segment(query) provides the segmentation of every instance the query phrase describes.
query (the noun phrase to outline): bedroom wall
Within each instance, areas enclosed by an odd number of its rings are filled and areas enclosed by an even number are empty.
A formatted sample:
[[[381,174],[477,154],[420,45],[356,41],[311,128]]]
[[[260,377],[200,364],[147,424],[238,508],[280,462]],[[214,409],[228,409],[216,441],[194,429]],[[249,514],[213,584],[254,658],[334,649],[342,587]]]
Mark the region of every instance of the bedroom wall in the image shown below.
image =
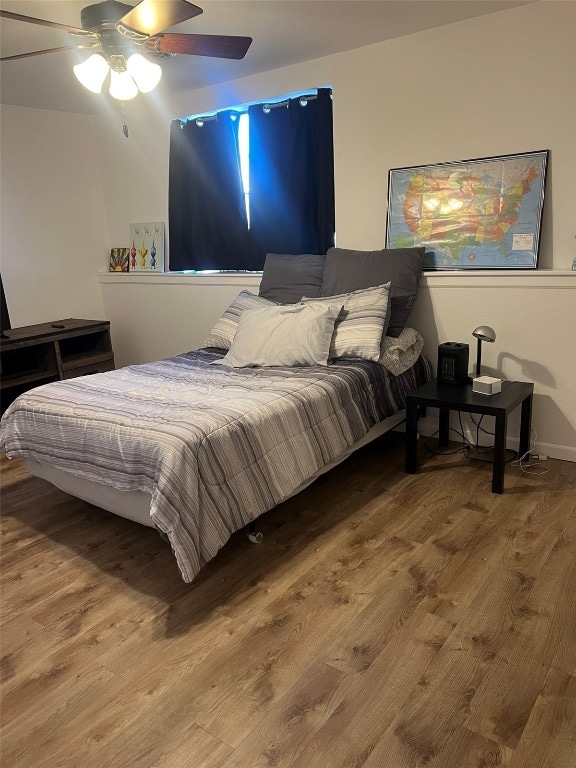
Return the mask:
[[[1,130],[1,190],[0,199],[2,276],[12,325],[16,327],[69,317],[100,319],[104,317],[103,299],[96,274],[103,264],[102,256],[109,241],[93,121],[90,117],[2,105],[0,110]]]

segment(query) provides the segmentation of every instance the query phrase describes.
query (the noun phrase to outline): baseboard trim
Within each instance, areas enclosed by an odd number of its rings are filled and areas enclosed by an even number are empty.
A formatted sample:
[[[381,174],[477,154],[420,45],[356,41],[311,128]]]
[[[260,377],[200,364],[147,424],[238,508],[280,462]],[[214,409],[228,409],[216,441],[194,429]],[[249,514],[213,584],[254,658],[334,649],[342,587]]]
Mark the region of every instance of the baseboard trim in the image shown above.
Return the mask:
[[[537,451],[539,454],[543,454],[551,458],[554,458],[566,461],[576,462],[576,448],[568,446],[557,445],[550,443],[546,443],[538,441],[537,446]]]

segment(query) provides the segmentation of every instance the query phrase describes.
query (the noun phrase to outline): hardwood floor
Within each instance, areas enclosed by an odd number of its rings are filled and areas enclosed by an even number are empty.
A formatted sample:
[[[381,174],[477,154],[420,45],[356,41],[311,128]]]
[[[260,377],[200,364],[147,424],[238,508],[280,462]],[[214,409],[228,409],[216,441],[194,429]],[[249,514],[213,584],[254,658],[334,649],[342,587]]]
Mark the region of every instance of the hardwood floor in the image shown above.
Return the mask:
[[[546,475],[527,475],[508,465],[503,496],[491,494],[491,467],[457,456],[426,456],[417,475],[403,473],[403,436],[389,435],[353,456],[350,460],[262,518],[263,543],[255,547],[239,532],[190,586],[181,581],[170,549],[154,532],[72,498],[27,473],[19,461],[2,460],[2,765],[6,768],[285,768],[489,768],[575,768],[576,760],[576,464],[548,460]]]

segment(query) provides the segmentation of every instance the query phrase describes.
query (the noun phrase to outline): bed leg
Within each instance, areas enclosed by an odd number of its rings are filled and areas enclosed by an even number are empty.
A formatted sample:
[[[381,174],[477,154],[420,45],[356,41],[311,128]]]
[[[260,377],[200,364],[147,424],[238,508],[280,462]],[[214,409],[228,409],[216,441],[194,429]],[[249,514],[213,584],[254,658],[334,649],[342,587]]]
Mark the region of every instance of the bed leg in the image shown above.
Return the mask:
[[[256,530],[256,525],[255,521],[251,521],[248,526],[248,539],[251,543],[258,544],[262,542],[263,538],[263,534],[259,531]]]

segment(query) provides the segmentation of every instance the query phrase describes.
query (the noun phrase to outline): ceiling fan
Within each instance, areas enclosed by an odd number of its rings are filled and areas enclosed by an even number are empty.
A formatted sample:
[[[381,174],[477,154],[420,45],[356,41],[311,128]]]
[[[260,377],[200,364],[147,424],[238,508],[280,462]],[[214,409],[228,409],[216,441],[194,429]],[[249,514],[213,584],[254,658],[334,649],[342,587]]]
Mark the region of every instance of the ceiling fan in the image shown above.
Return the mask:
[[[98,94],[110,72],[110,95],[123,101],[132,98],[139,92],[150,92],[157,84],[161,75],[161,68],[133,50],[139,48],[154,58],[182,54],[234,59],[243,59],[253,38],[240,36],[167,33],[163,30],[202,14],[202,9],[186,0],[143,0],[134,6],[115,0],[106,0],[83,8],[81,12],[81,28],[2,10],[0,16],[14,20],[40,25],[65,31],[77,39],[77,44],[0,57],[2,61],[12,60],[67,50],[92,49],[95,53],[81,64],[74,66],[75,75],[84,86]]]

